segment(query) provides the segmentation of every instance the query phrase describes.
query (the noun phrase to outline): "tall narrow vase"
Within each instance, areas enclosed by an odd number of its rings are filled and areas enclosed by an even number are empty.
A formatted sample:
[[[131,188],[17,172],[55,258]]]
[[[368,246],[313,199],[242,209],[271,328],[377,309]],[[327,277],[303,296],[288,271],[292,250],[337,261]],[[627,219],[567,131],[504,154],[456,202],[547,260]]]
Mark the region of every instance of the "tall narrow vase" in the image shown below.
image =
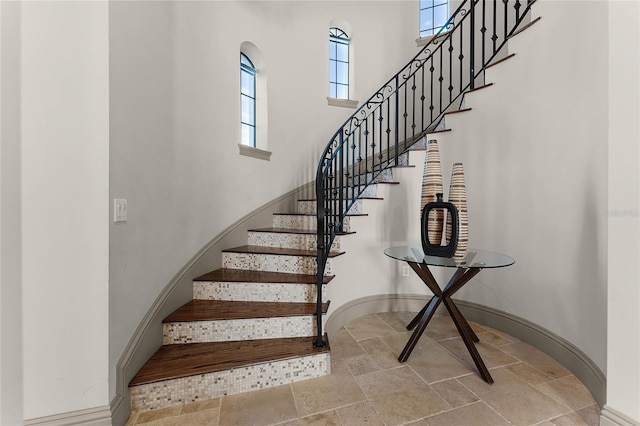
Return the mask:
[[[463,167],[462,163],[454,163],[451,177],[448,202],[452,203],[458,209],[457,246],[454,256],[456,258],[461,258],[465,256],[468,246],[468,216],[466,190]],[[447,220],[445,236],[447,243],[451,240],[452,232],[452,221],[449,214]]]
[[[428,140],[423,177],[423,181],[421,199],[421,217],[425,204],[436,202],[437,198],[436,194],[443,193],[442,172],[438,147],[437,140]],[[444,225],[444,210],[440,209],[434,209],[429,212],[427,228],[428,232],[428,239],[431,244],[437,245],[441,244]]]

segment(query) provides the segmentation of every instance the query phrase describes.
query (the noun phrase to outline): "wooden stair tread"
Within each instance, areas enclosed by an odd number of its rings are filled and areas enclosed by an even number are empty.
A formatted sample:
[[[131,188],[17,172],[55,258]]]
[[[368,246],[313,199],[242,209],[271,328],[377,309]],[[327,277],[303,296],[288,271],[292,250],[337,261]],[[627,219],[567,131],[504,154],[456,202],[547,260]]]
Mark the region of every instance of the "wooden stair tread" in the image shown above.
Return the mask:
[[[512,53],[490,64],[485,67],[485,70],[497,65],[515,56],[515,53]]]
[[[479,91],[486,88],[490,87],[495,83],[489,82],[491,83],[484,84],[480,86],[473,88],[475,89],[468,90],[465,94],[473,93],[474,92]]]
[[[369,196],[360,196],[362,197],[358,197],[358,199],[364,199],[379,200],[383,200],[385,199],[381,197]],[[300,201],[317,201],[317,199],[305,199],[303,200],[297,200]],[[414,166],[389,166],[392,167],[416,167]],[[350,189],[353,187],[347,187]]]
[[[318,231],[314,230],[295,228],[271,227],[264,228],[252,229],[248,230],[248,232],[254,232],[275,233],[299,234],[302,235],[316,235]]]
[[[284,248],[264,246],[248,245],[222,250],[223,253],[239,253],[260,254],[283,255],[298,256],[313,257],[317,256],[317,250],[305,250],[289,248]],[[330,252],[329,255],[330,258],[344,254],[344,252]]]
[[[133,386],[152,383],[179,378],[210,373],[257,364],[325,353],[329,352],[328,340],[325,335],[326,347],[322,348],[313,348],[314,337],[305,337],[223,342],[164,345],[152,356],[131,381],[129,386]]]
[[[447,115],[451,115],[466,112],[471,111],[471,108],[463,108],[461,109],[453,110],[445,113],[445,117]]]
[[[509,39],[521,33],[536,23],[541,19],[541,16],[539,16],[533,20],[520,28],[512,34],[509,37]]]
[[[287,273],[264,271],[244,270],[228,268],[220,268],[215,270],[194,279],[194,281],[232,282],[267,283],[294,284],[316,284],[317,280],[316,275]],[[327,283],[333,279],[333,276],[323,276],[323,282]]]
[[[273,213],[273,215],[280,216],[303,216],[314,217],[314,219],[317,215],[316,214],[304,213]],[[368,214],[347,214],[347,216],[368,216]],[[399,183],[397,182],[376,182],[379,183]]]
[[[268,302],[240,301],[208,300],[193,299],[172,313],[163,320],[163,323],[219,320],[267,318],[312,315],[316,315],[316,303]],[[323,305],[323,313],[326,313],[328,306],[328,302]]]

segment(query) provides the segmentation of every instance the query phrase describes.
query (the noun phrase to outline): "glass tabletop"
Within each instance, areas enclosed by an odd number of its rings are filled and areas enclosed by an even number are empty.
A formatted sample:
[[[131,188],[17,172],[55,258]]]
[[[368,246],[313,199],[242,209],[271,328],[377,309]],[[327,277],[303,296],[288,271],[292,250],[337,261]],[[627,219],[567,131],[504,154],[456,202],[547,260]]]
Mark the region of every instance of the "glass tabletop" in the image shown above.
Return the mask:
[[[392,258],[409,262],[424,263],[431,266],[456,267],[477,268],[495,268],[508,266],[515,263],[514,259],[506,255],[500,253],[470,248],[467,251],[465,256],[460,258],[451,258],[425,255],[421,246],[401,246],[391,247],[384,250],[384,254]]]

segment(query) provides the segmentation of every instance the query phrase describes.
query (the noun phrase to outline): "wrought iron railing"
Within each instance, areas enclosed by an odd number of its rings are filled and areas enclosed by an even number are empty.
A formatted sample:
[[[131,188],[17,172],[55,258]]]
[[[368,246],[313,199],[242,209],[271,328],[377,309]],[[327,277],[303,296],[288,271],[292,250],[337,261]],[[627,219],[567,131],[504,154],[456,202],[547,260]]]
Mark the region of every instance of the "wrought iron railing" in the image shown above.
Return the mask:
[[[326,264],[335,237],[343,232],[343,224],[348,212],[367,186],[374,182],[385,169],[398,163],[399,156],[434,128],[447,111],[458,106],[463,93],[474,88],[484,70],[499,53],[509,38],[523,23],[533,2],[529,0],[464,0],[443,27],[417,55],[363,104],[335,133],[321,155],[316,177],[317,219],[317,334],[314,346],[324,346],[322,327],[322,287]]]

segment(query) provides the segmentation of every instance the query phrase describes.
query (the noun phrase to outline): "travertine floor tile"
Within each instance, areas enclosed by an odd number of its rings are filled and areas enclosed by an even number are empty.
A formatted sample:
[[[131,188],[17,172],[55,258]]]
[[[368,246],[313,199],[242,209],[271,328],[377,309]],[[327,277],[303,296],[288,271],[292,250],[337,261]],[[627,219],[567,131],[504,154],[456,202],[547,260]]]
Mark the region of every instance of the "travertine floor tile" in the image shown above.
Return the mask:
[[[473,392],[483,401],[514,425],[529,425],[566,414],[573,410],[557,402],[534,387],[528,384],[503,368],[499,368],[490,371],[495,381],[492,385],[485,383],[478,375],[469,375],[458,380]]]
[[[458,407],[479,401],[478,397],[472,393],[455,379],[452,379],[431,384],[432,389],[438,393],[451,407]]]
[[[485,342],[497,347],[504,345],[513,343],[512,341],[508,340],[501,336],[495,333],[488,331],[484,331],[482,332],[476,333],[478,337],[481,341]]]
[[[381,416],[386,425],[396,425],[419,419],[449,409],[449,405],[408,367],[404,366],[396,369],[387,370],[358,377],[358,382],[365,393],[372,402],[375,409]]]
[[[155,426],[174,426],[197,425],[217,426],[219,418],[219,408],[215,408],[213,409],[203,410],[173,417],[166,418],[154,423]]]
[[[329,340],[331,349],[331,354],[330,356],[332,361],[339,360],[349,357],[365,354],[364,350],[362,348],[345,328],[342,328],[335,333],[329,336]]]
[[[354,357],[346,358],[343,360],[349,369],[351,373],[355,376],[371,373],[375,371],[379,371],[380,369],[369,355],[360,355]]]
[[[291,384],[296,405],[301,416],[305,416],[322,412],[355,403],[365,401],[366,398],[353,377],[345,368],[346,372],[342,372],[338,371],[334,374],[327,376],[295,383]]]
[[[282,424],[282,426],[343,426],[343,424],[335,411],[326,412],[304,417],[291,421]]]
[[[565,368],[552,358],[528,344],[523,342],[518,342],[513,344],[501,346],[500,349],[501,350],[526,363],[539,370],[546,375],[552,378],[561,378],[571,375],[570,371]]]
[[[505,368],[529,384],[536,385],[552,381],[554,379],[544,374],[540,371],[523,362],[519,362],[519,363],[507,366]]]
[[[426,381],[431,384],[431,383],[475,373],[475,367],[472,368],[452,355],[436,343],[426,344],[419,342],[407,361],[406,362],[410,367]]]
[[[155,410],[141,412],[136,416],[135,424],[142,424],[151,422],[159,420],[164,418],[176,416],[180,414],[181,409],[180,405],[176,407],[173,407]]]
[[[219,408],[221,403],[221,397],[213,399],[202,401],[186,404],[181,408],[180,415],[182,415],[204,410]]]
[[[413,318],[417,314],[410,312],[403,311],[401,312],[394,312],[378,313],[375,315],[384,321],[395,330],[399,332],[407,332],[406,326]]]
[[[364,402],[341,408],[336,410],[340,419],[344,425],[356,425],[379,426],[384,426],[384,423],[370,402]]]
[[[292,390],[290,384],[262,390],[227,396],[222,398],[220,410],[220,425],[266,425],[293,419],[299,416],[294,402]]]
[[[363,340],[359,342],[361,346],[376,364],[383,369],[394,368],[398,366],[398,354],[391,349],[388,345],[379,338]]]
[[[575,376],[572,375],[567,377],[538,385],[538,388],[546,394],[565,405],[566,405],[574,410],[578,410],[593,405],[595,402],[592,396],[586,388]]]
[[[493,368],[517,363],[519,361],[512,356],[500,350],[481,340],[480,342],[476,342],[475,345],[479,353],[487,368]],[[476,367],[464,343],[461,338],[457,338],[439,342],[440,344],[475,370]]]
[[[552,420],[551,423],[556,426],[598,426],[600,423],[600,411],[597,405],[593,405],[585,408]]]
[[[509,426],[509,423],[493,410],[485,404],[480,402],[469,405],[427,418],[411,424],[413,426],[503,426]]]
[[[426,329],[424,334],[437,341],[458,337],[459,335],[456,327],[449,315],[434,315],[431,319]]]
[[[350,321],[345,327],[357,341],[397,333],[393,328],[384,321],[375,315],[369,315]]]
[[[392,335],[383,336],[379,338],[387,345],[387,346],[391,348],[395,355],[396,359],[403,350],[412,334],[411,332],[405,332]],[[435,343],[435,341],[429,337],[423,334],[418,341],[417,347],[426,344]]]

